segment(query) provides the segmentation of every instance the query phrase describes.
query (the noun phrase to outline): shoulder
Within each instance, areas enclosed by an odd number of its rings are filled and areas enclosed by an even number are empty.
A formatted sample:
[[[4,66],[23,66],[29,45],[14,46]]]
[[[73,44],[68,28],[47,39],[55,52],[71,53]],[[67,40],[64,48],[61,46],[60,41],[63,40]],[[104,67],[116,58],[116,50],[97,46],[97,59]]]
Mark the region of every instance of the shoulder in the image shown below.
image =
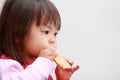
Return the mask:
[[[19,71],[23,70],[23,68],[21,64],[14,60],[10,59],[0,59],[0,69],[6,71],[19,70]]]
[[[0,70],[1,68],[0,73],[0,78],[2,78],[2,80],[12,80],[10,79],[15,80],[27,80],[25,79],[30,80],[47,80],[48,77],[52,71],[54,67],[53,64],[53,62],[45,58],[44,58],[40,57],[42,58],[37,58],[32,64],[27,66],[26,69],[23,68],[21,64],[14,60],[8,59],[0,59]],[[27,75],[28,77],[25,76]]]

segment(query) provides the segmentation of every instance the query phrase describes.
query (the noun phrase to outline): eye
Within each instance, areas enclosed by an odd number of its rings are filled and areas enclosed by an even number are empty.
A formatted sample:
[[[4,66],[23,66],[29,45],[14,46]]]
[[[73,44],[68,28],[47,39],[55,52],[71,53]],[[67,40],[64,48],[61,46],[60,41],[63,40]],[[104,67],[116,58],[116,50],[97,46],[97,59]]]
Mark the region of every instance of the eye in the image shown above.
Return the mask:
[[[58,32],[54,33],[54,36],[57,36],[58,33],[56,33]]]
[[[44,31],[45,34],[49,34],[49,31]]]

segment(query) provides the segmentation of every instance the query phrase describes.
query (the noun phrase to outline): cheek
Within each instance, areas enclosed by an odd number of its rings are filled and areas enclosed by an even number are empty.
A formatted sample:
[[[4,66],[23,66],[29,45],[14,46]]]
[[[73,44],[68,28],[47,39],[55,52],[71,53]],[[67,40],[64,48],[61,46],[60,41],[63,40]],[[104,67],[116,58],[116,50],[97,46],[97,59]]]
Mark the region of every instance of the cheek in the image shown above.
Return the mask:
[[[37,44],[39,46],[40,50],[41,50],[45,49],[49,47],[48,40],[47,40],[43,38],[42,39],[41,38]]]
[[[36,38],[32,39],[28,39],[30,40],[26,41],[26,45],[27,51],[30,55],[37,56],[39,55],[40,51],[49,47],[48,41],[46,39],[42,38]]]

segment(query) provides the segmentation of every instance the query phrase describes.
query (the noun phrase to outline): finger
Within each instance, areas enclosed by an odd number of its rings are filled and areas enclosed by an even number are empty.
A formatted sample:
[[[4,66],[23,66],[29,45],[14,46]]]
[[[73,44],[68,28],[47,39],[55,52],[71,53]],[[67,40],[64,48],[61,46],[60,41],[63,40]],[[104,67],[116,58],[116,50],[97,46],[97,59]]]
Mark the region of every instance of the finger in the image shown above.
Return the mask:
[[[52,56],[53,55],[56,57],[58,55],[56,50],[53,50],[48,53]]]
[[[48,48],[44,50],[44,51],[50,55],[56,54],[57,53],[55,48]]]
[[[72,67],[73,63],[72,60],[71,62],[70,60],[69,63]]]
[[[57,54],[58,55],[56,51],[51,51],[49,54],[49,56],[54,60],[56,56],[57,58]]]
[[[73,72],[74,72],[80,68],[80,66],[78,65],[74,67],[73,68]]]
[[[73,61],[69,60],[66,59],[68,63],[72,66],[73,65]]]

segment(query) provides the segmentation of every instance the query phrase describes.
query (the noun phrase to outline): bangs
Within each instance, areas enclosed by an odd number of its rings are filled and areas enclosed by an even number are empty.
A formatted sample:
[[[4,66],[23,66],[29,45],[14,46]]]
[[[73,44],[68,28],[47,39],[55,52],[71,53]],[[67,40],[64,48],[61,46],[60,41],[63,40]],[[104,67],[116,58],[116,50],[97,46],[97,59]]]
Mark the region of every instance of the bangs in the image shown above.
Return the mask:
[[[38,5],[36,9],[35,16],[35,18],[34,18],[36,22],[37,27],[38,26],[44,25],[47,26],[45,25],[50,25],[54,26],[57,30],[60,30],[61,25],[61,21],[59,13],[57,9],[51,2],[47,2],[47,1],[50,1],[48,0],[44,0],[39,3],[37,3]],[[44,1],[45,1],[46,1],[45,3]]]

